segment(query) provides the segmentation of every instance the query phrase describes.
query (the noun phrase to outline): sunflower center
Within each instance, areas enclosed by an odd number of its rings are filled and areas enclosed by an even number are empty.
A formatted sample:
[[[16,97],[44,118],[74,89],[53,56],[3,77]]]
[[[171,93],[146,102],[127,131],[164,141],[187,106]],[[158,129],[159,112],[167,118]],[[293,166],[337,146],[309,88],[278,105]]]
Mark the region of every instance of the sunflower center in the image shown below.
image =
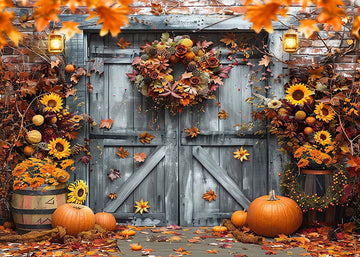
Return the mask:
[[[321,140],[326,140],[327,138],[328,137],[324,134],[321,134],[320,137]]]
[[[78,197],[82,197],[84,195],[84,191],[81,187],[81,189],[79,189],[77,193]]]
[[[329,112],[327,108],[322,108],[321,110],[323,115],[326,116],[330,113]]]
[[[304,98],[304,94],[303,90],[295,90],[292,95],[294,97],[292,98],[298,101]]]
[[[52,108],[56,106],[57,104],[58,103],[54,100],[53,99],[49,100],[47,105]]]
[[[58,152],[60,152],[64,151],[64,148],[63,144],[60,143],[56,143],[55,148]]]

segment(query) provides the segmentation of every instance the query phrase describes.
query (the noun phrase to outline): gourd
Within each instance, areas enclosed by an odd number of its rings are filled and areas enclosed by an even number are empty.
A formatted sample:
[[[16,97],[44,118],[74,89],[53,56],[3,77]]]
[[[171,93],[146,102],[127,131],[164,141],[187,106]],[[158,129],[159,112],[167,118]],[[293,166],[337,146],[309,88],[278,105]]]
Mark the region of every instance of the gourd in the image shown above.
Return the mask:
[[[227,230],[228,229],[224,226],[215,226],[212,228],[213,232],[226,232]]]
[[[23,151],[26,156],[31,156],[34,152],[35,151],[34,147],[30,146],[25,146]]]
[[[95,216],[93,212],[89,207],[82,205],[70,203],[66,203],[58,207],[55,211],[52,216],[52,227],[54,228],[58,226],[62,226],[66,228],[66,233],[70,235],[76,236],[80,232],[89,230],[93,228],[95,224]]]
[[[73,73],[75,69],[74,65],[70,64],[67,64],[65,67],[65,71],[68,73]]]
[[[32,130],[30,131],[26,134],[25,139],[31,144],[35,144],[40,142],[42,138],[42,137],[41,133],[37,130]]]
[[[252,202],[249,207],[247,214],[247,219],[248,225],[251,230],[257,234],[268,237],[274,237],[283,234],[287,235],[293,233],[299,228],[302,223],[303,217],[302,211],[295,201],[287,197],[280,196],[276,196],[274,190],[272,190],[269,195],[259,197]]]
[[[34,115],[32,119],[33,124],[36,126],[41,126],[44,122],[44,117],[41,115]]]
[[[231,221],[235,226],[240,228],[246,225],[247,223],[247,213],[245,211],[239,210],[234,212],[231,217]]]
[[[116,227],[116,220],[114,216],[110,213],[104,212],[99,212],[95,214],[95,223],[106,229],[110,231],[113,231]]]

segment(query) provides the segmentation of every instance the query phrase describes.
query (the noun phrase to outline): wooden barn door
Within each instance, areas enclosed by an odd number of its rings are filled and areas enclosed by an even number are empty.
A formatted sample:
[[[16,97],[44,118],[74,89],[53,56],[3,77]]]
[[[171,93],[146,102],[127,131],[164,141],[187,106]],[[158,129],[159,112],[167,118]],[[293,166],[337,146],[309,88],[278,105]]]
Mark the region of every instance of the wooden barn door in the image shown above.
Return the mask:
[[[248,207],[251,200],[267,192],[267,141],[258,137],[254,134],[258,127],[242,133],[236,130],[235,124],[252,122],[251,113],[253,107],[244,101],[254,92],[248,81],[252,74],[249,65],[240,65],[233,68],[223,86],[218,89],[217,100],[209,100],[200,105],[185,109],[181,115],[171,115],[168,110],[154,109],[152,102],[140,94],[129,81],[126,74],[132,71],[131,65],[133,58],[139,54],[139,47],[146,41],[153,41],[160,38],[161,33],[147,32],[122,32],[119,38],[101,37],[96,34],[88,34],[89,50],[89,65],[97,71],[89,78],[93,89],[88,102],[90,116],[97,122],[110,118],[114,121],[110,129],[100,129],[97,125],[90,133],[90,146],[94,161],[90,171],[90,206],[97,211],[104,210],[112,213],[121,221],[125,221],[140,225],[163,224],[198,225],[210,225],[217,224],[224,218],[229,218],[232,211]],[[177,35],[190,34],[193,39],[212,41],[219,47],[223,46],[220,40],[224,33],[208,32],[191,34],[178,32]],[[141,199],[150,202],[150,212],[143,215],[134,214],[134,204]],[[233,152],[240,147],[247,149],[250,154],[251,161],[241,162],[233,158]],[[183,130],[196,125],[201,133],[197,138],[189,139]],[[146,131],[156,137],[148,144],[141,144],[138,134]],[[209,202],[202,199],[202,195],[211,188],[217,195],[216,201]],[[136,163],[132,157],[137,153],[145,152],[147,157],[144,163]],[[116,43],[121,36],[132,44],[126,49],[121,49]],[[119,169],[121,177],[113,181],[107,178],[112,169]],[[116,153],[121,146],[131,154],[125,159],[119,158]],[[218,112],[223,109],[229,113],[228,120],[218,120]],[[175,73],[175,79],[186,69],[180,65]],[[117,193],[117,198],[113,201],[107,196],[111,193]],[[252,63],[257,64],[260,57],[255,55]],[[222,56],[222,62],[226,63],[226,49]],[[221,102],[221,108],[214,104]]]

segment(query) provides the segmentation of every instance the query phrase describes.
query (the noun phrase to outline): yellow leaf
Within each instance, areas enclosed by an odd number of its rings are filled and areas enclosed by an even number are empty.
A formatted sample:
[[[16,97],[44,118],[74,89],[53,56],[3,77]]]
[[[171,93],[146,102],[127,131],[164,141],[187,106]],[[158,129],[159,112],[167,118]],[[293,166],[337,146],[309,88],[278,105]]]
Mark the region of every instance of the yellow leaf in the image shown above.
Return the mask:
[[[347,45],[352,45],[354,41],[352,39],[348,39],[345,41],[349,44]]]

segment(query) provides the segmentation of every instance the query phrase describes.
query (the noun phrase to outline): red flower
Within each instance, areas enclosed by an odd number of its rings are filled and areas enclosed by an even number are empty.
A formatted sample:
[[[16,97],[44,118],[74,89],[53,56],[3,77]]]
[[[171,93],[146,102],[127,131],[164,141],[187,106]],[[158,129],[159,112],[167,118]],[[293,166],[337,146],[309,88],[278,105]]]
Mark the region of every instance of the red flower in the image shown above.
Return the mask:
[[[207,61],[207,63],[210,68],[214,68],[218,66],[219,66],[219,59],[218,59],[215,57],[210,57]]]
[[[200,83],[200,79],[197,77],[194,77],[190,78],[190,83],[193,85],[198,85]]]
[[[183,58],[187,52],[187,47],[183,45],[179,44],[181,45],[178,45],[175,49],[175,55],[180,58]]]

